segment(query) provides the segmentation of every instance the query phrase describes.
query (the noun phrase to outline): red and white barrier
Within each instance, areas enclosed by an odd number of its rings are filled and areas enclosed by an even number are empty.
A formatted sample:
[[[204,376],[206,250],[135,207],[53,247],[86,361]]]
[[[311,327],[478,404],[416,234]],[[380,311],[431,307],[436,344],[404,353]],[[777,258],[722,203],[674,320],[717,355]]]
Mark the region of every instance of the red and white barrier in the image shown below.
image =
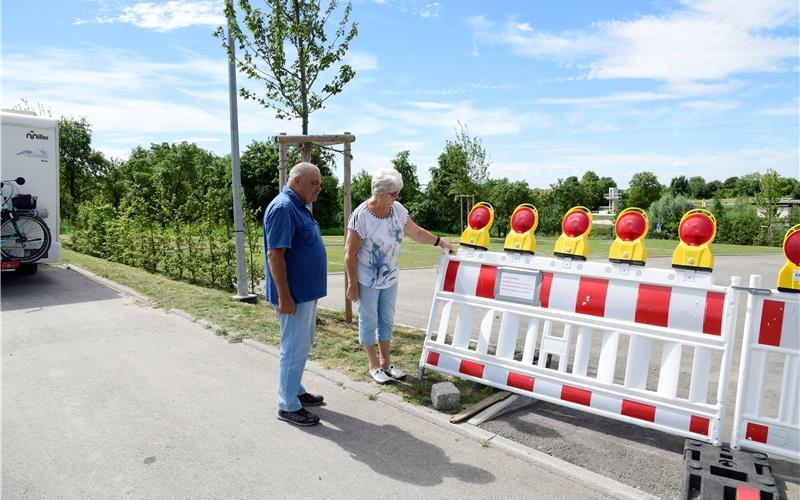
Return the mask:
[[[528,396],[637,424],[720,444],[735,322],[738,293],[729,288],[712,285],[710,274],[686,270],[671,270],[461,249],[455,257],[443,256],[420,366]],[[515,279],[537,274],[538,303],[530,292],[530,281]],[[650,361],[660,349],[660,360]],[[711,382],[717,390],[709,397]]]
[[[785,456],[796,460],[800,459],[800,350],[800,294],[785,293],[774,290],[765,291],[759,290],[761,276],[750,276],[750,286],[751,292],[748,298],[738,386],[731,444],[735,448],[745,448]],[[763,408],[764,394],[768,390],[777,392],[779,405],[776,413]],[[782,364],[782,377],[778,383],[766,376],[770,368],[780,370]]]

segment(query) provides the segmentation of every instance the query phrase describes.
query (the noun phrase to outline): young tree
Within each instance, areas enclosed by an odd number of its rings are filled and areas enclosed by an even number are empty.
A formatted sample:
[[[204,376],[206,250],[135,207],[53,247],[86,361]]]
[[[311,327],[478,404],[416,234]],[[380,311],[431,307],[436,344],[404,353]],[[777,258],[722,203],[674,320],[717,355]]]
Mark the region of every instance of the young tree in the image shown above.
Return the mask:
[[[740,176],[736,184],[736,194],[739,196],[755,196],[758,192],[760,188],[760,180],[761,174],[756,172]]]
[[[236,0],[240,13],[234,7],[234,0],[225,0],[225,12],[230,20],[230,41],[220,25],[213,35],[223,40],[223,45],[230,52],[231,41],[237,44],[236,66],[251,79],[263,83],[264,96],[242,87],[239,92],[244,98],[255,100],[266,108],[272,108],[279,119],[296,118],[301,120],[303,136],[308,134],[310,113],[323,107],[328,98],[341,92],[343,88],[356,74],[350,65],[339,64],[358,32],[356,22],[348,25],[352,4],[347,2],[334,32],[329,35],[325,27],[338,4],[338,0],[331,0],[323,12],[319,0],[264,0],[265,8],[254,8],[249,0]],[[320,82],[319,77],[333,75],[327,83]],[[303,158],[308,160],[308,145],[304,145]]]
[[[484,193],[484,187],[488,177],[489,158],[479,138],[469,135],[467,127],[459,123],[459,128],[456,132],[456,140],[447,140],[444,151],[438,156],[438,166],[430,169],[431,179],[427,186],[424,198],[416,204],[415,221],[430,229],[454,232],[461,232],[459,203],[461,195],[474,195],[477,201]]]
[[[778,215],[778,208],[777,204],[781,197],[783,190],[783,182],[780,175],[772,169],[768,169],[766,174],[761,175],[759,182],[759,191],[756,195],[756,203],[766,219],[766,231],[765,238],[767,246],[776,244],[777,237],[773,226]]]
[[[398,153],[396,157],[392,161],[393,168],[397,170],[402,175],[404,186],[401,192],[400,197],[401,202],[407,206],[414,203],[420,197],[420,186],[416,171],[417,171],[417,166],[409,161],[410,152],[407,149]]]
[[[707,187],[705,179],[701,176],[694,176],[688,179],[689,189],[689,195],[694,198],[699,199],[704,199],[708,197],[707,191]]]
[[[91,149],[91,127],[85,118],[75,119],[65,117],[59,120],[60,179],[61,203],[61,210],[62,218],[74,221],[78,205],[90,198],[89,194],[93,192],[94,183],[97,178],[103,175],[107,167],[107,162],[101,152]]]
[[[271,141],[257,141],[253,140],[241,156],[241,179],[244,196],[249,210],[258,210],[258,219],[260,220],[264,210],[268,204],[279,192],[278,180],[279,158],[279,151],[277,145]]]
[[[652,203],[660,198],[662,187],[654,173],[645,171],[636,173],[632,176],[625,200],[625,206],[630,207],[649,208]]]
[[[351,185],[351,192],[352,206],[357,207],[371,196],[371,175],[363,170],[353,177]]]
[[[690,194],[690,189],[689,182],[685,176],[681,175],[671,179],[669,188],[670,192],[673,196],[682,195],[686,196]]]

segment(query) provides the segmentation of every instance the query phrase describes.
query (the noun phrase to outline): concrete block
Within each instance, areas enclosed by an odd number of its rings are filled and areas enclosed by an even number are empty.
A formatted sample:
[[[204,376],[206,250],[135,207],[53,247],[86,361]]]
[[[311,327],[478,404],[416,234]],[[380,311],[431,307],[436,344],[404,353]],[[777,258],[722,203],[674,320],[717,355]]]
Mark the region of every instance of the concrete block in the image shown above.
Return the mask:
[[[451,411],[460,407],[460,392],[456,386],[451,382],[440,382],[432,385],[431,392],[431,399],[434,408],[440,411]]]

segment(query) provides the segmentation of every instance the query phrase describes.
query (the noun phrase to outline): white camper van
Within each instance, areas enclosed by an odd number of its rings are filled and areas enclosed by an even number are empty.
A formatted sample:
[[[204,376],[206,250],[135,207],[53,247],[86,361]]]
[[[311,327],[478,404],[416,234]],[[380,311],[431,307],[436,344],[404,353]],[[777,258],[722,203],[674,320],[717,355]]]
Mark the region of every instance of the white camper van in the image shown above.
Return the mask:
[[[36,197],[36,215],[45,221],[50,233],[50,245],[45,255],[32,263],[21,263],[7,257],[7,252],[3,252],[2,270],[33,274],[39,262],[56,262],[60,259],[61,247],[59,231],[60,221],[59,151],[58,140],[58,119],[39,117],[32,113],[26,112],[2,110],[2,144],[0,166],[0,180],[5,181],[24,178],[24,184],[18,186],[16,182],[3,183],[3,195],[7,196],[11,190]],[[6,226],[3,226],[5,240]]]

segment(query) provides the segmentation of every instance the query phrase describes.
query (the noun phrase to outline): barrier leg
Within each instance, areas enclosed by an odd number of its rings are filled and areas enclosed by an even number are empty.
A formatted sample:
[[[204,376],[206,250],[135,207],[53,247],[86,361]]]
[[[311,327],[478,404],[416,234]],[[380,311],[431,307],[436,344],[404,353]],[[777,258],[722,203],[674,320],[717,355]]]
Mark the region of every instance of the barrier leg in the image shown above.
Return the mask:
[[[690,380],[689,400],[692,402],[706,402],[708,393],[708,388],[710,376],[711,356],[711,350],[701,347],[696,347],[694,352],[691,381]]]
[[[753,410],[760,407],[760,401],[761,397],[760,386],[763,375],[763,351],[753,350],[755,332],[754,319],[760,316],[762,301],[757,301],[755,295],[751,293],[747,297],[746,316],[743,335],[742,352],[739,369],[739,374],[734,416],[732,427],[731,444],[734,449],[739,449],[739,443],[744,439],[743,418],[745,414],[756,414]],[[761,275],[750,275],[748,287],[757,289],[761,284]],[[753,376],[754,371],[759,373],[758,377]]]
[[[471,337],[471,332],[474,319],[475,309],[473,306],[465,305],[462,304],[459,308],[454,331],[452,347],[467,349],[469,345],[469,341]]]
[[[529,320],[528,327],[526,334],[523,352],[522,362],[528,364],[533,364],[533,360],[538,339],[538,333],[540,322],[539,318],[533,318]]]
[[[495,356],[501,359],[513,359],[515,351],[519,327],[519,315],[509,312],[505,312],[502,317],[497,344],[496,352]]]
[[[631,335],[629,345],[624,384],[625,387],[642,389],[646,388],[650,354],[651,340]]]
[[[486,313],[483,318],[480,325],[476,349],[476,352],[483,354],[487,353],[496,312],[494,309],[489,309]]]
[[[578,375],[587,376],[589,356],[591,348],[592,330],[586,327],[579,327],[576,342],[575,352],[572,373]]]
[[[797,383],[800,378],[800,364],[797,356],[787,355],[784,367],[779,406],[778,418],[780,422],[791,425],[798,426],[800,423],[800,409]]]
[[[610,384],[614,382],[614,375],[616,366],[619,338],[619,333],[610,331],[607,331],[603,333],[597,373],[597,379],[602,382]]]
[[[661,366],[659,376],[657,392],[661,395],[666,397],[673,398],[676,396],[679,379],[682,349],[680,343],[668,342],[664,342],[662,348]]]
[[[436,343],[443,344],[445,343],[447,331],[449,324],[449,320],[452,304],[453,303],[448,301],[443,305],[439,325],[439,327],[436,338]]]

